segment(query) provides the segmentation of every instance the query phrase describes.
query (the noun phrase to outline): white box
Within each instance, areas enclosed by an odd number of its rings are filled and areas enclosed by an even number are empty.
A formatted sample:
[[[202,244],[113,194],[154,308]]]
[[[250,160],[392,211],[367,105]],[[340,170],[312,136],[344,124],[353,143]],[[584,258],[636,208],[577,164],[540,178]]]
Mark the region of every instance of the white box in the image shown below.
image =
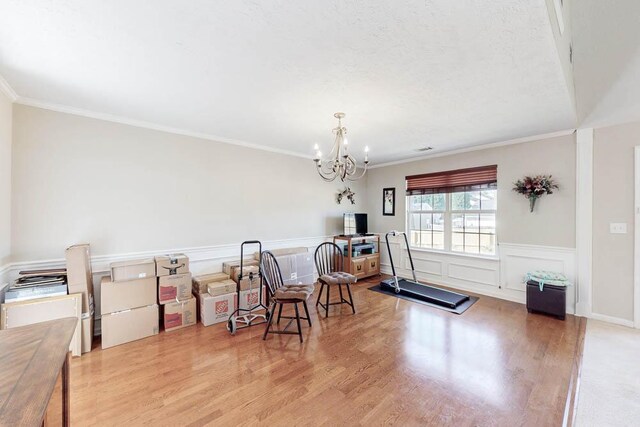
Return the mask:
[[[206,294],[200,294],[200,321],[205,326],[227,321],[231,313],[236,310],[237,302],[237,292],[223,295],[213,296]]]

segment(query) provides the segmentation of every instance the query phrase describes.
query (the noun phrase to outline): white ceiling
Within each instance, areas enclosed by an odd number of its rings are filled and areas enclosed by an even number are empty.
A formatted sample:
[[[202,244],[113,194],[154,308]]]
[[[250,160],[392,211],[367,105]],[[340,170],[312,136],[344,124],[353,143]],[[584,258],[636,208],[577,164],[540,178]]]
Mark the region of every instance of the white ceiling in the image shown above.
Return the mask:
[[[333,112],[345,111],[352,150],[370,146],[373,164],[416,156],[418,147],[431,146],[440,151],[562,130],[575,127],[575,109],[568,93],[544,0],[435,0],[347,2],[338,0],[263,1],[259,0],[193,1],[3,0],[0,4],[0,73],[24,102],[51,103],[274,148],[310,156],[314,142],[326,147],[332,142]]]

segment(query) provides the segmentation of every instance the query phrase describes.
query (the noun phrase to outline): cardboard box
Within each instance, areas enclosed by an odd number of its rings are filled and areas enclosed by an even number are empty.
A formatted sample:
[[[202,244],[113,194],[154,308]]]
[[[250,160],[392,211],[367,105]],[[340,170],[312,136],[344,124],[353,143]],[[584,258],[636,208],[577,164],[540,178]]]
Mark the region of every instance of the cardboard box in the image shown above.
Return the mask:
[[[238,308],[247,310],[251,307],[258,305],[260,301],[259,294],[259,289],[256,288],[250,291],[248,290],[244,291],[240,291],[240,295],[239,306]],[[263,304],[265,304],[266,298],[266,291],[267,293],[266,287],[263,286]]]
[[[189,258],[183,254],[169,254],[167,255],[159,256],[155,257],[156,269],[156,274],[158,277],[172,275],[184,274],[189,272]]]
[[[90,248],[89,244],[79,244],[68,247],[65,252],[67,275],[67,284],[69,294],[73,294],[78,293],[82,295],[82,309],[83,313],[89,313],[93,312],[93,281],[90,254]]]
[[[200,294],[200,321],[205,326],[227,321],[231,313],[236,310],[237,302],[237,293],[231,293],[222,295],[212,296],[208,294]]]
[[[83,354],[91,351],[92,347],[94,331],[94,315],[92,314],[86,313],[82,315],[81,324],[81,353]]]
[[[69,317],[77,317],[77,326],[71,342],[69,350],[72,352],[73,356],[81,356],[81,340],[82,295],[78,293],[70,295],[49,297],[32,300],[8,303],[2,304],[1,309],[0,325],[1,329],[8,329],[47,321]]]
[[[274,249],[269,251],[277,258],[281,256],[297,254],[304,253],[309,253],[308,248],[304,247],[294,247],[288,248]],[[259,261],[260,256],[260,252],[254,252],[254,258]]]
[[[185,274],[164,276],[158,277],[158,300],[160,304],[164,304],[172,302],[183,301],[192,297],[191,282],[191,276],[190,272]]]
[[[201,275],[193,277],[193,286],[194,292],[199,293],[204,293],[208,292],[208,285],[211,283],[224,281],[229,279],[229,275],[225,273],[212,273],[214,274]]]
[[[240,261],[239,259],[237,260],[223,262],[223,272],[230,275],[231,273],[231,268],[234,267],[239,267],[240,265]],[[250,266],[256,266],[259,264],[257,260],[249,258],[245,258],[243,262],[243,267]]]
[[[102,348],[104,349],[158,334],[159,328],[158,304],[102,315],[101,321],[102,337]]]
[[[249,266],[243,266],[243,270],[242,274],[243,278],[247,278],[253,275],[257,275],[259,272],[259,265],[251,265]],[[231,268],[231,272],[230,276],[233,281],[238,282],[239,277],[240,273],[240,266],[233,266]]]
[[[260,287],[261,281],[259,277],[253,277],[253,279],[246,277],[241,280],[238,284],[238,286],[241,291],[252,289],[257,289]]]
[[[217,296],[232,293],[236,293],[238,284],[232,280],[228,279],[220,282],[214,282],[209,284],[207,293],[212,296]]]
[[[119,262],[111,263],[111,282],[132,280],[151,277],[155,277],[156,273],[155,261],[152,257],[148,259],[139,259]]]
[[[164,328],[167,332],[196,324],[196,299],[191,296],[188,300],[164,304],[163,309],[163,320]]]
[[[100,291],[101,303],[101,314],[108,314],[120,311],[152,305],[157,303],[157,287],[155,277],[151,277],[126,281],[112,282],[108,276],[102,278]]]

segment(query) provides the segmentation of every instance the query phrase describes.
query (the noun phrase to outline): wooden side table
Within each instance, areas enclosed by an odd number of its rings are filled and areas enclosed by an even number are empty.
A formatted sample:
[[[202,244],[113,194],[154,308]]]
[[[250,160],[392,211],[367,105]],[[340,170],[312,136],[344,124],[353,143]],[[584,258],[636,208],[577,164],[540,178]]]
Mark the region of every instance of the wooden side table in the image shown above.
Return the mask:
[[[74,317],[61,319],[0,331],[0,404],[0,426],[41,426],[59,374],[62,374],[62,420],[64,426],[70,426],[69,373],[69,346],[77,326],[78,319]]]

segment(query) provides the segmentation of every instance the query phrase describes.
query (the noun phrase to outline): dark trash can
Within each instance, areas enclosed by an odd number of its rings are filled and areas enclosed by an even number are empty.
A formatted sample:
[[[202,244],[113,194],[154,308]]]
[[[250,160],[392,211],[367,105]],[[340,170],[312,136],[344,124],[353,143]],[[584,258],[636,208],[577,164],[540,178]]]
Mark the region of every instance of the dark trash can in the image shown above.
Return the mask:
[[[527,283],[527,288],[526,292],[527,298],[527,309],[530,313],[535,312],[547,314],[554,316],[562,320],[566,318],[566,286],[560,286],[544,284],[542,291],[538,282],[530,279]]]

